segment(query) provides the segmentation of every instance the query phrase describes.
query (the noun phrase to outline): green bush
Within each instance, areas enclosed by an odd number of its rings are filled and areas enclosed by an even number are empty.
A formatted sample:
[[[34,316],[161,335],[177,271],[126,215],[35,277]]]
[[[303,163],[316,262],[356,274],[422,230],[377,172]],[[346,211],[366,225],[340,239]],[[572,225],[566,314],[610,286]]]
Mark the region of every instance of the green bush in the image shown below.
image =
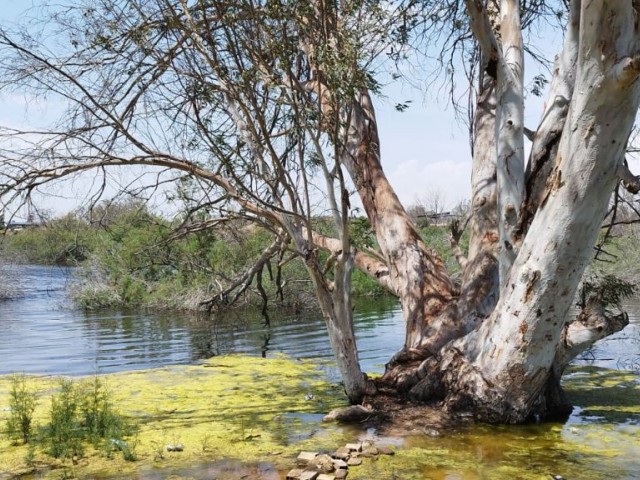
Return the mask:
[[[55,458],[69,458],[82,455],[85,442],[90,442],[97,448],[101,448],[109,458],[117,451],[121,451],[126,459],[136,459],[134,450],[125,439],[129,435],[133,434],[135,430],[126,419],[115,411],[108,391],[103,381],[96,375],[90,380],[77,384],[65,379],[61,381],[59,392],[53,395],[50,412],[50,422],[43,430],[48,453]]]
[[[11,388],[9,396],[9,406],[11,410],[7,423],[7,433],[12,442],[17,443],[21,441],[26,444],[30,441],[32,435],[33,425],[33,414],[37,404],[37,398],[35,393],[28,388],[26,375],[14,375],[11,380]]]
[[[82,435],[77,420],[77,416],[79,400],[74,384],[68,380],[61,380],[60,390],[52,399],[50,411],[50,422],[45,430],[49,448],[49,454],[56,458],[69,458],[82,453]]]

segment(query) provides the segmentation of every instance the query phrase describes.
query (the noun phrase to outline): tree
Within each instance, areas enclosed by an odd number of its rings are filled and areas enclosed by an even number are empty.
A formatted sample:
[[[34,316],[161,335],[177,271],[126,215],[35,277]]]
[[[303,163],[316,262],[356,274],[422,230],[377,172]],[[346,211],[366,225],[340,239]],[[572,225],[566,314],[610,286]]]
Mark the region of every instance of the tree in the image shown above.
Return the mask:
[[[46,25],[40,32],[1,32],[2,88],[18,88],[65,99],[70,106],[58,128],[39,132],[2,131],[13,144],[4,150],[0,187],[6,203],[26,197],[43,184],[84,171],[139,165],[156,168],[160,183],[188,177],[199,187],[192,213],[200,209],[257,223],[272,231],[274,240],[258,262],[294,255],[302,258],[314,285],[347,394],[351,402],[391,394],[438,402],[448,411],[471,411],[479,420],[513,423],[567,413],[569,406],[558,381],[568,362],[595,341],[622,328],[628,320],[600,308],[586,308],[572,319],[574,299],[617,181],[630,175],[624,163],[624,152],[638,107],[640,63],[636,2],[574,1],[568,3],[470,0],[384,3],[307,1],[243,2],[208,0],[131,0],[92,2],[54,11],[60,31]],[[466,258],[457,254],[463,269],[461,286],[454,283],[437,254],[423,241],[384,174],[372,97],[380,88],[374,68],[384,54],[397,63],[422,39],[432,39],[446,25],[456,45],[474,36],[480,48],[470,71],[480,78],[473,118],[473,153],[471,237]],[[374,385],[360,369],[353,330],[350,283],[353,267],[366,272],[400,300],[406,328],[405,346],[388,362],[384,376]],[[557,60],[543,119],[535,133],[524,128],[524,50],[522,30],[550,10],[567,19],[564,47]],[[378,244],[356,247],[350,236],[350,181],[360,199]],[[335,236],[320,235],[314,221],[318,214],[332,217]],[[532,152],[525,169],[524,133],[533,137]]]

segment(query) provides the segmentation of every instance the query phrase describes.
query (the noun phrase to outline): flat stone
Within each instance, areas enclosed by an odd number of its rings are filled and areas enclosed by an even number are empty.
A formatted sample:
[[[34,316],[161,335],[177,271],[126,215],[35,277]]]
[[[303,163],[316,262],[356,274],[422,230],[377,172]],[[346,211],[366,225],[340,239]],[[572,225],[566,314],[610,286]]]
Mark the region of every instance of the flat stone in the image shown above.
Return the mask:
[[[362,421],[372,415],[373,411],[360,405],[356,405],[347,407],[335,409],[328,413],[323,419],[323,421],[354,422]]]
[[[347,462],[348,466],[358,466],[362,464],[362,460],[361,458],[357,458],[353,457],[355,458],[350,458]]]
[[[346,444],[345,448],[349,449],[350,451],[361,452],[362,450],[362,444],[360,443],[348,443],[350,444]]]
[[[315,452],[301,451],[297,458],[297,462],[302,462],[307,463],[311,461],[317,457],[319,453]]]
[[[340,469],[335,472],[335,479],[338,480],[342,480],[346,478],[348,474],[348,470],[344,469]]]
[[[303,471],[299,478],[299,480],[317,480],[318,475],[319,477],[319,472],[315,471],[312,471],[307,470]]]
[[[329,455],[323,454],[317,456],[309,462],[309,466],[313,466],[322,472],[326,473],[330,473],[335,470],[334,461]]]
[[[348,463],[343,460],[339,459],[334,459],[333,462],[335,469],[344,469],[348,468]]]
[[[300,469],[293,469],[288,472],[286,476],[286,480],[299,480],[301,475],[304,471]]]
[[[316,480],[335,480],[335,475],[331,474],[320,474],[317,478]]]
[[[387,446],[379,446],[377,447],[380,455],[394,455],[395,453],[395,451],[389,447]]]
[[[441,436],[441,434],[437,429],[433,428],[424,428],[424,430],[423,430],[426,435],[431,437],[436,438]]]
[[[377,447],[368,447],[362,451],[361,455],[367,457],[373,457],[378,455],[379,453],[379,451]]]
[[[332,456],[334,458],[347,461],[350,457],[351,451],[347,448],[345,447],[341,447],[336,450]]]

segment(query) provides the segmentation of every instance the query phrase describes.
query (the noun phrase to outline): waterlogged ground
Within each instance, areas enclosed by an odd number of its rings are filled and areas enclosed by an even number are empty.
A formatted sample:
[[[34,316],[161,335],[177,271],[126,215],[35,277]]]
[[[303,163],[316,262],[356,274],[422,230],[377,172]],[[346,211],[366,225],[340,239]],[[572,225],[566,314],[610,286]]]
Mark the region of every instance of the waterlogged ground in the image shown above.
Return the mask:
[[[54,461],[39,447],[32,452],[26,446],[13,447],[3,433],[9,412],[10,375],[0,375],[0,478],[24,478],[142,479],[146,480],[211,479],[282,480],[300,450],[328,452],[345,443],[368,437],[396,447],[396,454],[352,468],[348,478],[358,480],[419,479],[452,480],[550,479],[553,473],[569,480],[640,479],[640,301],[628,305],[631,324],[622,332],[599,343],[579,359],[565,378],[565,386],[576,408],[567,424],[548,424],[513,427],[466,426],[439,432],[412,432],[401,437],[359,427],[341,427],[320,422],[324,413],[345,403],[321,319],[295,316],[274,318],[271,329],[234,317],[225,322],[197,322],[188,318],[103,312],[88,315],[65,307],[66,271],[27,266],[20,275],[22,296],[0,304],[0,373],[28,372],[28,386],[38,392],[37,424],[47,424],[52,395],[60,389],[60,380],[52,375],[73,375],[73,382],[90,382],[92,377],[78,377],[100,371],[118,410],[138,426],[138,433],[126,440],[138,460],[127,462],[119,451],[110,460],[87,445],[84,456],[76,461]],[[357,306],[355,327],[363,367],[367,372],[380,373],[385,362],[402,344],[402,318],[394,305]],[[184,452],[166,452],[166,445],[184,444]]]
[[[418,434],[405,437],[393,457],[380,457],[377,461],[366,463],[348,477],[352,479],[383,478],[387,479],[478,480],[534,480],[550,479],[555,474],[567,479],[583,480],[640,479],[640,378],[636,373],[594,368],[581,368],[572,370],[565,383],[570,399],[578,405],[567,424],[551,423],[521,426],[495,426],[473,425],[456,431],[444,432],[440,437]]]
[[[350,469],[350,479],[432,479],[437,480],[474,479],[548,479],[553,473],[568,479],[636,479],[640,477],[640,377],[635,373],[589,367],[575,368],[567,377],[565,384],[572,399],[579,406],[568,423],[532,425],[517,427],[468,426],[442,432],[436,437],[433,432],[416,432],[404,437],[390,437],[376,431],[321,423],[321,413],[345,404],[341,390],[327,381],[322,369],[309,362],[285,358],[262,359],[237,356],[212,358],[198,366],[170,367],[103,376],[117,409],[138,426],[138,433],[126,440],[135,452],[136,461],[125,461],[118,452],[109,460],[102,452],[87,448],[85,456],[77,461],[54,461],[39,449],[30,454],[28,448],[11,446],[6,438],[0,439],[0,479],[23,473],[23,478],[41,478],[240,479],[280,479],[293,464],[299,450],[329,451],[346,442],[367,438],[398,447],[394,456],[365,461],[363,465]],[[52,395],[59,387],[59,379],[33,376],[28,379],[28,386],[38,392],[38,405],[35,416],[40,425],[46,423]],[[9,375],[0,378],[0,425],[8,418]],[[166,452],[166,445],[184,445],[184,452]],[[35,467],[39,472],[26,475]]]
[[[117,453],[109,460],[100,452],[87,447],[86,456],[76,461],[53,461],[39,447],[31,454],[26,446],[12,446],[6,437],[0,440],[0,478],[30,471],[35,466],[52,478],[76,476],[81,478],[110,477],[117,474],[126,477],[157,478],[153,470],[182,468],[223,459],[233,459],[252,464],[267,462],[266,471],[274,473],[279,466],[285,469],[300,448],[329,448],[344,441],[345,433],[343,429],[321,424],[319,414],[344,404],[344,397],[337,387],[328,383],[321,370],[311,363],[283,358],[261,359],[237,356],[217,357],[198,366],[181,366],[107,375],[103,377],[117,410],[138,427],[137,433],[126,440],[137,458],[134,462],[126,461]],[[30,389],[38,392],[38,404],[34,420],[41,425],[47,424],[52,394],[59,389],[59,379],[33,376],[27,380]],[[1,376],[0,381],[0,424],[4,425],[9,413],[10,376]],[[184,445],[183,452],[166,452],[166,445]],[[227,462],[227,469],[237,470],[237,464]],[[29,454],[34,457],[27,462]],[[206,471],[210,467],[199,467]]]

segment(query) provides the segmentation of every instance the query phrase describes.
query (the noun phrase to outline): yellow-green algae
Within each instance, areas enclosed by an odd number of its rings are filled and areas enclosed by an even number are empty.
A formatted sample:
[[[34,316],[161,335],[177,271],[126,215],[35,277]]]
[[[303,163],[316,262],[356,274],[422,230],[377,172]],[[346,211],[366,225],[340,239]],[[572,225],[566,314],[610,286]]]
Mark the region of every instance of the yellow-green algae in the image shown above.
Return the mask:
[[[76,477],[107,476],[114,474],[131,474],[143,468],[171,468],[220,459],[236,458],[246,462],[271,461],[285,468],[301,448],[331,448],[345,440],[342,428],[320,424],[319,416],[313,416],[313,428],[304,424],[305,414],[318,414],[346,404],[341,388],[327,382],[325,377],[315,364],[283,358],[262,359],[237,356],[214,357],[200,366],[171,367],[106,375],[101,377],[106,382],[116,409],[138,426],[138,433],[127,441],[135,448],[137,462],[126,462],[118,456],[108,459],[88,447],[83,458],[75,466],[69,461],[57,463],[37,448],[32,464],[59,467],[47,472],[52,477],[71,474]],[[12,446],[6,436],[0,437],[0,478],[30,470],[25,460],[28,450],[26,446]],[[29,377],[28,383],[37,393],[39,402],[33,419],[40,425],[46,424],[52,396],[59,386],[59,380],[51,377]],[[0,425],[4,428],[9,412],[9,394],[12,376],[0,376]],[[184,452],[166,452],[169,444],[183,444]]]
[[[282,472],[293,466],[293,457],[301,450],[329,451],[364,432],[320,424],[318,413],[345,404],[340,388],[329,385],[314,364],[279,358],[267,360],[233,356],[215,358],[198,367],[174,367],[104,376],[121,413],[132,418],[140,426],[135,442],[139,461],[108,460],[91,451],[76,466],[68,464],[47,474],[57,478],[70,473],[80,478],[147,476],[143,472],[156,472],[149,478],[240,478],[248,473],[250,478],[278,478],[272,469],[268,474],[261,473],[259,461],[274,465]],[[579,480],[633,479],[640,470],[640,377],[634,373],[594,368],[573,368],[568,375],[564,386],[577,408],[569,423],[516,426],[468,426],[446,432],[436,438],[419,434],[403,438],[379,439],[400,445],[395,456],[366,460],[362,466],[350,468],[350,479],[512,480],[549,479],[552,473]],[[24,468],[25,447],[12,447],[4,437],[0,442],[0,472],[17,472]],[[38,377],[30,379],[39,393],[38,422],[45,423],[51,396],[59,385],[55,379]],[[6,420],[10,377],[0,377],[0,423]],[[165,445],[183,443],[186,451],[179,453],[166,452]],[[239,472],[238,464],[226,459],[236,459],[255,464]],[[41,452],[37,452],[36,462],[49,461]]]
[[[393,457],[381,457],[350,471],[349,478],[355,480],[378,478],[390,479],[451,480],[549,480],[552,475],[560,475],[569,480],[640,479],[640,378],[636,373],[596,368],[572,368],[565,382],[565,388],[576,410],[567,424],[552,423],[518,426],[495,426],[475,425],[444,433],[441,437],[433,438],[426,435],[414,435],[405,438]]]

